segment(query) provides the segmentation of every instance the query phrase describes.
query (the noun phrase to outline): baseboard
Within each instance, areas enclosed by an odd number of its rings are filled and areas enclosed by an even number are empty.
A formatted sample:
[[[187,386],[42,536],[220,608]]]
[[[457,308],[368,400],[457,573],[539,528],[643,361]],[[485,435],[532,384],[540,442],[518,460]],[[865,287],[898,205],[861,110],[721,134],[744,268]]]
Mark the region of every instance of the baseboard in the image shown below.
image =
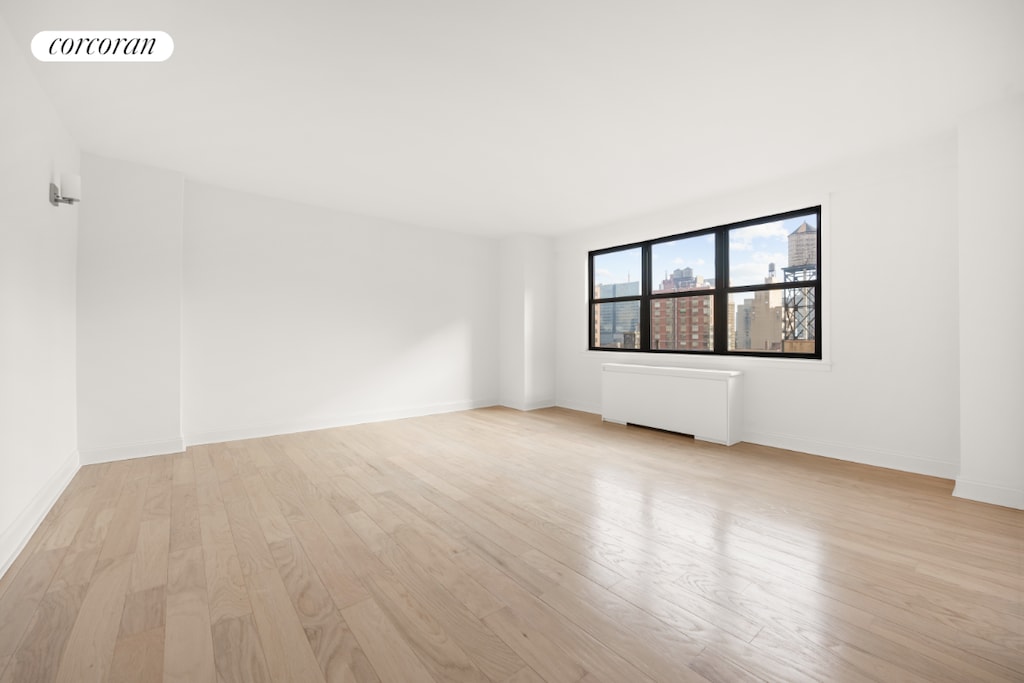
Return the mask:
[[[749,443],[785,449],[835,459],[953,480],[958,473],[959,465],[951,463],[912,456],[896,452],[878,450],[842,443],[808,439],[786,435],[762,432],[753,432],[744,430],[741,434],[741,440]],[[587,405],[569,402],[559,401],[558,406],[582,412],[601,414],[600,406]]]
[[[957,478],[953,493],[955,497],[1011,508],[1024,510],[1024,491],[961,478]]]
[[[185,434],[185,442],[188,446],[218,443],[336,428],[362,424],[468,410],[499,405],[498,400],[465,401],[407,407],[384,411],[374,411],[337,416],[302,419],[264,425],[258,425],[189,434]]]
[[[895,452],[861,447],[855,445],[801,438],[769,433],[744,431],[742,440],[751,443],[801,452],[824,457],[952,480],[956,477],[959,468],[958,464],[928,459]]]
[[[597,415],[601,415],[601,409],[600,405],[589,405],[580,403],[560,401],[556,401],[554,405],[558,407],[564,408],[575,411]]]
[[[80,451],[82,466],[86,465],[160,455],[179,453],[185,451],[185,443],[183,438],[179,437],[166,440],[134,443],[94,449],[84,449]]]
[[[44,485],[30,503],[4,532],[0,536],[0,578],[4,575],[35,532],[49,511],[78,471],[80,465],[79,452],[73,451]]]
[[[555,401],[551,400],[545,400],[539,401],[521,403],[504,402],[499,405],[520,411],[525,412],[546,408],[555,407],[556,405]]]

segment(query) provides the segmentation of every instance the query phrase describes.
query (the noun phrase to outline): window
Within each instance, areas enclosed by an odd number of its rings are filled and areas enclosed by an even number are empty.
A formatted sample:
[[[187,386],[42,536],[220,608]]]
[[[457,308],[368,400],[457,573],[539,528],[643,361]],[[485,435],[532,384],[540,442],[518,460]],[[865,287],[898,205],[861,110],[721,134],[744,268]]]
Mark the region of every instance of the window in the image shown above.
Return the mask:
[[[602,302],[591,304],[592,331],[591,336],[591,347],[599,348],[640,349],[639,335],[641,295],[639,278],[642,268],[640,247],[614,250],[602,255],[591,255],[592,293],[594,300]],[[598,279],[592,279],[595,272]]]
[[[820,309],[820,239],[821,206],[591,252],[589,256],[589,349],[607,350],[821,358]]]

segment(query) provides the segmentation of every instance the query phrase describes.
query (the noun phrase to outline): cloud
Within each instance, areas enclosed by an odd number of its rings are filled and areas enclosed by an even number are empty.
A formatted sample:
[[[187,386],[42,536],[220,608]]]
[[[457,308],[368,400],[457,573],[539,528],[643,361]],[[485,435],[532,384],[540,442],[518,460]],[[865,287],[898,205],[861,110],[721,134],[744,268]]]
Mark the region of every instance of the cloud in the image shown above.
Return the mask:
[[[606,269],[598,269],[596,272],[597,275],[609,276],[612,274],[610,270]]]
[[[776,222],[764,223],[751,226],[734,231],[733,234],[740,233],[756,237],[780,237],[784,238],[789,235],[782,221],[774,221]]]
[[[789,234],[781,221],[759,224],[730,231],[730,249],[734,251],[750,251],[758,247],[762,248],[769,245],[774,246],[785,240]]]
[[[681,257],[677,257],[673,260],[672,264],[680,267],[687,266],[693,267],[705,265],[706,263],[705,259],[701,258],[693,260],[688,260]]]
[[[735,285],[762,284],[768,273],[766,265],[753,263],[746,263],[731,267],[730,280],[730,284]]]
[[[782,280],[781,268],[786,265],[787,255],[777,252],[756,252],[742,262],[730,264],[730,281],[732,285],[761,284],[768,275],[768,265],[773,262],[776,266],[776,276],[778,280]]]
[[[763,264],[775,263],[778,269],[779,268],[786,266],[788,259],[788,255],[780,252],[756,252],[751,256],[750,260],[756,263]]]

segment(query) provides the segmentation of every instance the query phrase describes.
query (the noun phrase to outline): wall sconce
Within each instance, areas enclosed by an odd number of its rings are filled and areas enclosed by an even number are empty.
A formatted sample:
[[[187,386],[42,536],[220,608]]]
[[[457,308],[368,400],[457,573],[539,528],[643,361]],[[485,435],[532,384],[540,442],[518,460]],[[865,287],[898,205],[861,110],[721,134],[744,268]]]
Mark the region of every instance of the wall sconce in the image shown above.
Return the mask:
[[[71,205],[81,201],[81,177],[76,174],[61,174],[61,183],[60,187],[51,182],[49,186],[49,199],[51,204],[56,207],[61,203]]]

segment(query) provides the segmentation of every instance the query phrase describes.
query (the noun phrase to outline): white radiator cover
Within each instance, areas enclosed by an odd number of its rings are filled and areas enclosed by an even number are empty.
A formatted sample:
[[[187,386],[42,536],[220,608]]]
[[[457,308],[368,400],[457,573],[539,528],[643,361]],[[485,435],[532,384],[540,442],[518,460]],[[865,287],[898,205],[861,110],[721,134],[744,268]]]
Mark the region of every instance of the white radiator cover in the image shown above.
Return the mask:
[[[742,373],[738,371],[694,369],[687,368],[608,363],[602,365],[602,418],[606,421],[622,424],[628,423],[692,435],[697,439],[728,445],[741,441],[741,391]]]

